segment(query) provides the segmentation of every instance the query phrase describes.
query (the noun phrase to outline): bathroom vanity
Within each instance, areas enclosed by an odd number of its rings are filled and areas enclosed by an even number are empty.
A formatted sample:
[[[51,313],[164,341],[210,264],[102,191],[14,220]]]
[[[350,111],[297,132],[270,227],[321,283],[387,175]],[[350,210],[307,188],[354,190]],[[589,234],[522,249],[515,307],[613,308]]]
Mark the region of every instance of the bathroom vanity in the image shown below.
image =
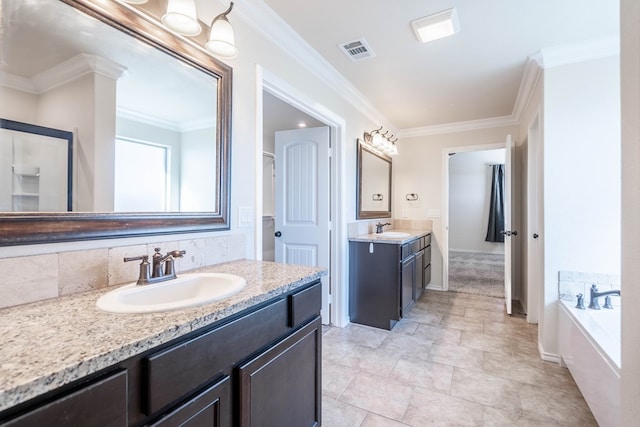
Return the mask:
[[[4,341],[0,354],[0,425],[15,426],[53,425],[112,426],[158,426],[191,425],[227,426],[320,425],[321,379],[321,269],[254,261],[239,261],[200,270],[242,275],[249,283],[240,293],[219,302],[184,310],[149,314],[111,314],[95,309],[95,300],[106,291],[98,291],[0,310],[0,328]]]
[[[431,280],[431,233],[426,231],[407,230],[407,231],[363,235],[349,239],[350,255],[349,311],[351,322],[390,330],[400,319],[406,315]]]

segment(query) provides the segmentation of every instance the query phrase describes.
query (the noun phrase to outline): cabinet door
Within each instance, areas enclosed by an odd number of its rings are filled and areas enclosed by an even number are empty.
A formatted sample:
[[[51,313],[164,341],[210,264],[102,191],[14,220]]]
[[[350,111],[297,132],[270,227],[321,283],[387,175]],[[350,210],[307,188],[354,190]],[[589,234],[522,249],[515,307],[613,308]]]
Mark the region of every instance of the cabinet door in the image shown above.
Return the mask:
[[[172,427],[177,426],[200,427],[227,427],[231,426],[231,396],[230,377],[226,376],[221,380],[209,387],[168,414],[150,425],[153,427]]]
[[[423,278],[424,270],[423,272],[424,267],[423,260],[424,250],[420,250],[422,251],[417,252],[415,256],[415,273],[413,286],[414,294],[414,300],[418,300],[422,294],[423,288]]]
[[[405,317],[408,311],[412,305],[414,300],[414,276],[415,256],[412,256],[401,263],[401,290],[402,312],[401,316]]]
[[[62,427],[66,426],[125,427],[127,423],[127,371],[120,371],[105,378],[98,380],[71,393],[60,397],[4,424],[0,421],[3,427],[14,427],[51,426]]]
[[[321,409],[321,326],[320,316],[295,333],[238,368],[240,381],[239,386],[240,398],[239,405],[240,427],[267,427],[282,426],[311,427],[320,425]]]

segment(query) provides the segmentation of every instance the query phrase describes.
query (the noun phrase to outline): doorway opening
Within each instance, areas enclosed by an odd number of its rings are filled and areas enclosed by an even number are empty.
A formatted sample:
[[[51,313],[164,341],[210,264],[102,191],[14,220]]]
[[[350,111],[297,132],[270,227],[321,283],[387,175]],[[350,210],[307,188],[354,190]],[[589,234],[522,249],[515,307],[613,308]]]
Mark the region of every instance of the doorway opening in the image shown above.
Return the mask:
[[[344,212],[340,212],[344,195],[342,189],[343,157],[340,149],[344,136],[344,120],[299,92],[288,84],[262,68],[258,67],[257,97],[260,114],[257,120],[258,135],[257,142],[256,165],[263,168],[256,175],[256,188],[264,190],[256,192],[257,220],[259,224],[264,219],[264,227],[255,227],[256,259],[272,258],[279,261],[278,244],[284,243],[285,262],[296,264],[314,265],[314,259],[318,267],[325,268],[328,273],[322,277],[322,324],[344,326],[348,321],[346,305],[348,289],[338,285],[345,282],[345,243],[343,222],[345,223]],[[317,160],[307,164],[317,165],[317,181],[326,186],[324,195],[319,197],[316,202],[310,198],[306,201],[297,201],[291,206],[317,207],[326,217],[318,216],[316,234],[326,241],[326,254],[316,254],[325,249],[315,248],[308,242],[287,242],[283,237],[294,235],[289,231],[276,230],[275,225],[280,223],[277,212],[278,197],[279,185],[276,178],[290,175],[288,172],[278,172],[282,166],[288,163],[293,173],[301,174],[300,161],[292,159],[291,152],[278,152],[275,134],[298,134],[300,121],[306,121],[305,131],[322,129],[327,139],[322,144],[314,137],[301,137],[292,150],[309,161],[314,155]],[[278,124],[275,116],[281,114],[290,122],[285,126]],[[316,139],[315,144],[307,144],[310,139]],[[272,244],[271,235],[277,243]],[[295,182],[288,176],[288,182]]]

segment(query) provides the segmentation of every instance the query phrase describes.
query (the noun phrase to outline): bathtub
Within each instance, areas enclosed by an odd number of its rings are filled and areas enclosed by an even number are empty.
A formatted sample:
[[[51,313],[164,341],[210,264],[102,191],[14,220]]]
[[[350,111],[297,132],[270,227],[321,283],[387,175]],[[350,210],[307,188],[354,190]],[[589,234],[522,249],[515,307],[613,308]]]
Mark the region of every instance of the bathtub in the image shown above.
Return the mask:
[[[561,363],[568,368],[597,421],[600,426],[620,426],[620,377],[621,355],[621,312],[619,306],[610,311],[606,309],[596,310],[579,310],[574,307],[575,302],[559,300],[558,337],[558,347],[561,358]]]

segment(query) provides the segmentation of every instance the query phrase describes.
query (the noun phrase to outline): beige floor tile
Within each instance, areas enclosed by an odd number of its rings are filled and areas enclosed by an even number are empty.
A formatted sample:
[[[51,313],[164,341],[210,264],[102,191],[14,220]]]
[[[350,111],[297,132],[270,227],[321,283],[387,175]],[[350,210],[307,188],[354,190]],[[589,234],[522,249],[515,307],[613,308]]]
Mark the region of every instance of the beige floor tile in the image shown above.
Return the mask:
[[[435,344],[432,346],[427,360],[466,369],[482,371],[483,367],[483,351],[456,345],[440,344]]]
[[[380,344],[390,333],[390,331],[358,324],[352,323],[343,328],[337,327],[332,327],[330,331],[323,336],[323,341],[335,342],[345,342],[367,346],[373,348],[377,348]]]
[[[395,380],[406,384],[444,392],[449,392],[451,385],[453,374],[453,366],[430,362],[416,358],[403,356],[398,361],[393,371],[392,376]]]
[[[559,423],[541,414],[532,418],[528,417],[524,410],[508,410],[493,408],[494,407],[483,406],[483,427],[562,427],[570,425],[566,423]]]
[[[466,307],[464,310],[464,317],[490,321],[495,322],[504,322],[507,315],[490,308],[484,309],[485,308]]]
[[[413,388],[401,382],[382,377],[360,373],[349,385],[343,394],[341,401],[350,404],[393,420],[400,421],[404,415],[409,404],[413,390]]]
[[[357,371],[350,367],[339,364],[332,361],[328,361],[323,357],[322,370],[322,393],[337,400],[351,381],[355,378]]]
[[[382,349],[374,349],[366,346],[341,343],[335,344],[323,343],[323,357],[327,362],[339,364],[349,367],[357,371],[362,371],[381,376],[389,376],[391,373],[400,355],[396,353]]]
[[[462,316],[450,315],[444,315],[440,324],[440,326],[447,328],[451,328],[480,333],[484,332],[483,331],[483,322],[476,319],[467,318]]]
[[[443,303],[435,301],[426,303],[427,310],[435,313],[448,314],[463,316],[465,311],[465,308],[461,306],[453,306],[447,303]]]
[[[523,327],[522,325],[509,322],[494,322],[490,320],[484,320],[484,334],[514,338],[529,341],[534,341],[534,338],[527,327]]]
[[[426,360],[429,355],[433,342],[433,341],[427,339],[423,336],[409,335],[399,333],[390,335],[383,341],[379,348],[399,355],[406,355]]]
[[[360,427],[368,413],[367,411],[334,399],[323,394],[322,407],[322,425],[326,427]]]
[[[403,318],[393,327],[392,332],[395,333],[399,333],[413,335],[416,331],[420,324],[420,323],[409,319]]]
[[[451,298],[451,293],[447,292],[435,291],[431,290],[427,290],[421,295],[420,301],[425,301],[430,302],[435,301],[443,303],[449,303]]]
[[[369,413],[365,419],[361,427],[407,427],[407,424],[406,424],[393,420],[377,415],[378,414]],[[331,427],[330,425],[326,427]]]
[[[443,317],[442,313],[431,312],[428,307],[426,303],[416,303],[409,311],[405,316],[406,319],[414,321],[420,323],[424,323],[437,325],[441,323]]]
[[[458,329],[441,327],[436,325],[420,324],[415,333],[415,335],[423,337],[436,343],[458,345],[459,343],[462,331]]]
[[[512,354],[513,339],[499,336],[487,335],[480,333],[476,333],[467,331],[463,331],[461,335],[460,344],[462,346],[479,350],[484,351],[505,354],[509,355]]]
[[[577,390],[569,391],[552,387],[544,387],[525,384],[520,391],[520,396],[522,403],[522,407],[526,415],[534,417],[541,413],[557,422],[571,422],[576,426],[596,426],[598,425],[583,398]]]
[[[404,423],[414,427],[439,426],[481,426],[483,414],[482,411],[482,405],[434,391],[418,388],[416,388],[411,399],[409,406],[403,419]]]
[[[561,368],[556,364],[550,362],[546,362],[539,359],[534,361],[520,355],[507,355],[485,352],[483,360],[483,370],[487,373],[527,384],[566,389],[569,391],[574,390],[575,384],[567,369]]]
[[[452,396],[459,397],[474,402],[489,406],[506,409],[522,409],[519,392],[524,384],[484,373],[456,368],[455,367],[450,393]]]

